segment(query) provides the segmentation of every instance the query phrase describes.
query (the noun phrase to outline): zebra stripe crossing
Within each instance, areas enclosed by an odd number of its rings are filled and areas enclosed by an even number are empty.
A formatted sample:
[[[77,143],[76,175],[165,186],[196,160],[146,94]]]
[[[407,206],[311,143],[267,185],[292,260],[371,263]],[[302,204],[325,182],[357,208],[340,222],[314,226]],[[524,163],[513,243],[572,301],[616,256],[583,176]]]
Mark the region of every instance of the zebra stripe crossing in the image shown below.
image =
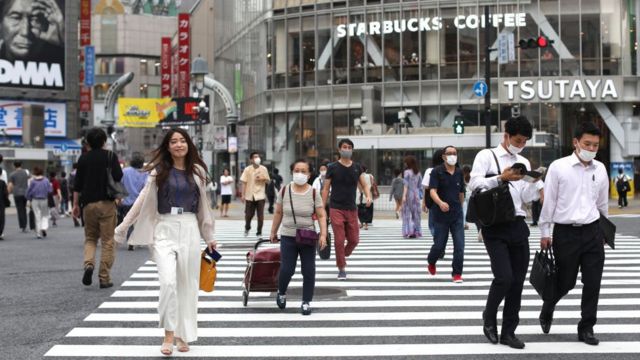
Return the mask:
[[[511,349],[505,346],[489,344],[482,333],[481,316],[492,277],[488,258],[482,243],[476,241],[476,230],[466,230],[464,283],[456,284],[451,281],[451,243],[444,260],[438,261],[438,275],[430,276],[426,271],[426,255],[433,240],[428,236],[422,239],[403,239],[400,235],[400,225],[398,220],[379,220],[367,231],[362,231],[360,244],[348,261],[348,281],[336,281],[335,260],[317,260],[316,291],[312,316],[300,316],[299,305],[302,280],[299,265],[291,282],[287,310],[277,310],[272,293],[251,292],[247,308],[242,305],[242,281],[246,265],[246,253],[255,242],[243,236],[240,221],[218,221],[217,231],[223,257],[218,266],[218,279],[214,293],[200,293],[198,318],[200,339],[192,345],[189,353],[173,353],[180,357],[279,358],[285,357],[324,358],[358,357],[365,358],[447,355],[468,359],[487,358],[500,354],[522,354],[542,358],[543,354],[579,354],[583,356],[602,354],[640,354],[640,309],[640,238],[618,235],[616,252],[607,250],[596,332],[602,341],[599,346],[593,347],[576,341],[576,327],[580,317],[580,282],[558,305],[551,334],[542,335],[537,319],[542,302],[527,280],[524,288],[518,335],[527,343],[524,350]],[[61,344],[54,345],[45,356],[51,357],[107,357],[112,358],[157,357],[163,330],[157,328],[158,279],[155,264],[149,260],[116,290],[112,296],[66,335]],[[531,253],[535,252],[539,235],[538,228],[531,228]]]

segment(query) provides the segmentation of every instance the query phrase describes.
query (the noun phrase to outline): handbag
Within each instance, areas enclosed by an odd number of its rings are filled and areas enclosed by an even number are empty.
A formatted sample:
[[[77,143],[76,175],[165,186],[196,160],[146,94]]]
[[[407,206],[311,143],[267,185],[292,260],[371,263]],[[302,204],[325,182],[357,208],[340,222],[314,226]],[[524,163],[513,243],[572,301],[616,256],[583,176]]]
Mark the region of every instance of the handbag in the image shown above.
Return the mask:
[[[200,272],[199,289],[206,292],[210,292],[213,291],[216,278],[217,274],[216,263],[213,259],[208,258],[205,251],[202,251],[201,256]]]
[[[529,280],[532,286],[533,286],[544,301],[554,301],[557,293],[557,271],[552,249],[546,249],[541,251],[536,251],[534,258]]]
[[[106,193],[109,198],[114,199],[122,199],[128,196],[128,192],[122,183],[113,179],[112,172],[112,160],[113,152],[109,151],[108,154],[108,158],[106,172],[107,182]]]
[[[317,244],[319,237],[318,233],[314,230],[306,229],[296,229],[296,243],[303,245],[314,246]],[[296,217],[293,205],[292,196],[291,185],[289,185],[288,188],[290,203],[291,208],[295,225],[297,225]],[[315,212],[315,189],[312,189],[313,193],[313,198],[314,214]]]
[[[510,183],[507,181],[494,188],[484,191],[477,189],[473,191],[469,200],[466,219],[467,222],[476,223],[484,227],[510,222],[515,220],[515,208],[511,194],[509,189]],[[498,160],[494,152],[491,151],[497,165],[499,174],[502,174]]]
[[[371,179],[372,186],[371,187],[371,193],[373,200],[379,199],[380,195],[376,180],[375,179],[372,175],[370,175]]]

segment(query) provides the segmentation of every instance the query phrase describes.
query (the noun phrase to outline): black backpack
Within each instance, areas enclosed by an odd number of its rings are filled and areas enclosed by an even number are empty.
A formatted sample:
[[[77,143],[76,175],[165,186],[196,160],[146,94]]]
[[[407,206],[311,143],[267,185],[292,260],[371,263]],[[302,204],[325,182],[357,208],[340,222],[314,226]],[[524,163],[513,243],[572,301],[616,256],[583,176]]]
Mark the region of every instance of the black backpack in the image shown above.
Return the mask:
[[[618,192],[624,192],[629,190],[628,182],[625,175],[624,177],[618,177],[616,181],[616,188]]]

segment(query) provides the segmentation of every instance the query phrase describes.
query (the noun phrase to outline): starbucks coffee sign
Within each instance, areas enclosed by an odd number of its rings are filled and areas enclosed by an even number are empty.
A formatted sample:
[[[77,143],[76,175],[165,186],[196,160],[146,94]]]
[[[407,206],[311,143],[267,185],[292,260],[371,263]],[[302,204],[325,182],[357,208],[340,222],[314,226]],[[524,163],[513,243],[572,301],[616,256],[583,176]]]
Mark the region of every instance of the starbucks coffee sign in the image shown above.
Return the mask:
[[[536,78],[530,79],[524,78],[503,80],[500,92],[500,97],[502,102],[519,102],[523,101],[528,102],[532,101],[537,102],[558,102],[562,101],[577,102],[590,101],[588,102],[611,101],[615,101],[619,100],[619,90],[622,89],[622,79],[619,77],[596,77],[568,78],[560,79],[555,78]]]

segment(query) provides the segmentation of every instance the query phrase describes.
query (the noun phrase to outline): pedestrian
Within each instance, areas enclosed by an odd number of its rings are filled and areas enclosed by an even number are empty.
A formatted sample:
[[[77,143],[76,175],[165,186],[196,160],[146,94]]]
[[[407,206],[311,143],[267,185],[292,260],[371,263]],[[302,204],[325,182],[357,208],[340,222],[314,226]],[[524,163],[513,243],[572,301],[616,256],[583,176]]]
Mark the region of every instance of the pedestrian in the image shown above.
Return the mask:
[[[103,148],[107,140],[107,134],[101,128],[92,128],[87,133],[86,138],[91,150],[81,155],[79,159],[74,184],[73,215],[79,218],[81,203],[83,209],[84,231],[85,235],[84,250],[84,270],[82,282],[85,286],[91,285],[95,262],[97,243],[99,238],[102,244],[99,274],[100,289],[112,287],[110,271],[114,261],[115,250],[114,245],[114,231],[117,221],[117,214],[116,199],[111,198],[107,193],[107,169],[111,168],[111,175],[114,181],[121,181],[123,174],[116,154]]]
[[[44,172],[42,168],[36,165],[33,169],[33,178],[30,183],[26,195],[28,206],[34,211],[35,224],[36,238],[40,239],[47,236],[47,232],[49,225],[49,218],[50,216],[48,204],[48,196],[53,190],[52,186],[49,180],[44,177]]]
[[[421,188],[422,178],[415,156],[409,155],[404,158],[405,168],[403,175],[402,215],[402,233],[404,238],[416,238],[422,236],[421,219],[421,203],[422,193]]]
[[[371,194],[365,185],[365,181],[361,166],[352,160],[354,142],[345,138],[339,141],[338,146],[340,157],[338,161],[329,164],[322,193],[322,200],[325,204],[330,197],[330,219],[333,231],[336,257],[336,264],[338,268],[338,280],[346,280],[347,276],[346,269],[346,257],[350,256],[359,242],[359,233],[356,203],[356,191],[358,184],[364,189],[366,206],[370,206],[372,202]]]
[[[276,295],[277,306],[281,309],[285,309],[287,289],[291,279],[295,272],[298,256],[300,257],[303,280],[303,285],[301,311],[302,315],[310,315],[312,310],[310,304],[314,294],[316,268],[315,263],[317,245],[322,249],[326,247],[327,223],[324,207],[320,193],[312,186],[307,183],[311,172],[311,166],[306,160],[298,159],[291,166],[293,181],[278,192],[276,208],[270,235],[271,243],[278,243],[278,230],[280,230],[280,237],[281,263],[278,281],[278,291]],[[314,213],[317,217],[320,229],[318,244],[308,244],[300,242],[296,237],[298,230],[315,230]]]
[[[7,202],[6,204],[2,204],[2,206],[0,206],[0,238],[2,238],[3,240],[4,235],[3,233],[5,222],[6,206],[7,208],[10,204]],[[0,165],[0,179],[4,184],[4,192],[5,190],[8,194],[8,179],[7,173]],[[1,154],[0,156],[0,164],[1,166],[3,160],[3,156]],[[7,196],[7,201],[8,199],[8,195]],[[1,193],[0,196],[2,196]]]
[[[461,169],[457,165],[457,149],[453,146],[446,146],[443,150],[443,156],[444,164],[435,167],[430,175],[429,193],[436,206],[432,207],[434,223],[434,242],[428,256],[428,272],[432,275],[436,275],[436,264],[439,256],[446,247],[449,232],[451,232],[454,250],[452,264],[452,280],[456,283],[463,283],[462,277],[464,258],[464,223],[462,207],[464,200],[465,191],[464,176]]]
[[[215,180],[211,179],[211,182],[208,183],[207,186],[206,190],[210,200],[210,202],[212,209],[217,209],[217,202],[216,193],[218,188],[218,184]]]
[[[631,190],[630,184],[630,180],[628,176],[624,172],[623,168],[618,168],[618,174],[615,181],[616,189],[618,193],[618,207],[621,208],[628,206],[627,196],[627,192]]]
[[[531,205],[532,225],[537,227],[543,203],[544,201],[544,189],[540,189],[540,199],[532,201]],[[541,179],[543,182],[545,178],[546,168],[540,167],[534,170],[542,174]]]
[[[234,178],[230,174],[229,169],[225,168],[221,177],[220,176],[221,196],[221,200],[220,215],[223,217],[228,217],[228,213],[231,200],[233,192],[233,188]]]
[[[326,178],[327,170],[328,168],[326,163],[324,163],[319,166],[318,170],[319,174],[314,180],[312,185],[315,190],[319,193],[317,194],[321,194],[324,183]]]
[[[432,166],[426,170],[422,181],[422,185],[424,190],[423,194],[429,194],[429,189],[430,175],[434,168],[444,163],[442,159],[443,149],[438,149],[434,151],[432,159]],[[423,211],[428,212],[428,224],[430,233],[433,238],[434,236],[434,226],[433,213],[430,211],[435,204],[433,202],[430,196],[424,196]]]
[[[127,214],[130,210],[146,183],[148,172],[142,171],[144,164],[144,156],[139,153],[134,153],[130,159],[129,166],[123,169],[122,183],[128,194],[120,203],[117,208],[118,210],[118,224],[122,223]],[[126,241],[128,240],[133,230],[133,225],[128,229]],[[134,246],[129,243],[128,250],[130,251],[134,251]]]
[[[544,302],[539,317],[540,324],[544,333],[549,333],[553,319],[555,306],[559,300],[575,287],[578,271],[581,271],[582,292],[581,309],[581,319],[577,325],[578,340],[590,345],[598,345],[599,341],[594,335],[593,328],[597,321],[597,310],[605,257],[603,233],[599,227],[600,216],[608,217],[609,178],[604,165],[595,159],[601,140],[601,132],[594,123],[587,121],[577,125],[574,135],[573,144],[575,150],[571,155],[554,161],[550,166],[546,175],[545,186],[546,195],[540,218],[541,249],[553,248],[557,270],[557,293],[553,300]]]
[[[389,201],[395,200],[395,213],[396,219],[400,219],[400,212],[402,205],[402,200],[404,192],[404,181],[403,174],[402,170],[398,169],[394,169],[394,178],[391,184],[391,188],[389,196]]]
[[[61,216],[58,210],[60,205],[61,199],[61,188],[60,183],[57,179],[55,170],[54,171],[49,172],[49,180],[52,186],[52,192],[48,196],[48,203],[50,216],[52,223],[52,227],[57,227],[57,219]]]
[[[357,187],[359,191],[358,204],[358,216],[360,224],[360,228],[363,228],[364,230],[368,230],[368,226],[372,223],[374,212],[374,205],[372,201],[370,205],[365,204],[364,198],[365,200],[364,192],[368,189],[374,201],[376,198],[373,189],[374,189],[375,179],[372,174],[368,173],[368,168],[364,165],[362,165],[362,169],[364,184]]]
[[[261,158],[259,153],[254,151],[250,155],[251,165],[246,167],[243,172],[240,179],[242,185],[242,200],[245,205],[245,229],[244,236],[248,236],[254,214],[257,214],[258,219],[256,235],[259,239],[262,235],[262,230],[264,219],[264,210],[266,194],[266,186],[270,180],[267,168],[261,165]]]
[[[150,174],[145,185],[121,224],[115,230],[116,242],[125,243],[129,227],[136,223],[128,244],[150,246],[153,258],[157,265],[160,287],[158,307],[160,318],[159,327],[164,328],[164,337],[161,349],[162,355],[172,355],[175,340],[178,352],[186,352],[190,350],[188,343],[197,340],[197,319],[200,264],[200,238],[204,239],[210,251],[216,248],[213,213],[206,192],[207,177],[208,171],[189,135],[184,129],[174,128],[167,132],[160,145],[153,153],[151,162],[143,169]]]
[[[66,172],[62,171],[60,177],[60,189],[61,199],[60,206],[59,210],[63,217],[67,215],[68,213],[69,192],[68,181]]]
[[[519,155],[532,135],[532,125],[524,116],[510,118],[504,125],[505,130],[501,143],[495,148],[481,150],[474,159],[469,187],[473,190],[495,188],[504,182],[508,182],[515,210],[515,220],[481,228],[484,243],[488,253],[494,278],[491,285],[483,315],[483,332],[490,342],[495,344],[500,343],[518,349],[524,348],[525,344],[515,336],[515,331],[518,326],[522,292],[530,258],[528,237],[530,233],[525,220],[526,213],[523,208],[523,204],[538,199],[543,184],[540,180],[533,183],[523,181],[523,175],[516,169],[511,168],[516,163],[522,163],[529,171],[530,167],[529,160]],[[497,333],[497,313],[499,305],[504,299],[502,330],[500,339]]]
[[[3,167],[1,167],[3,160],[3,155],[0,154],[0,180],[5,181],[3,182],[8,183],[8,175],[6,169],[5,171]]]
[[[7,183],[3,180],[0,179],[0,240],[4,240],[4,233],[3,233],[5,225],[5,209],[10,206],[9,193]]]
[[[74,184],[76,174],[77,170],[77,162],[72,163],[72,170],[69,176],[69,193],[71,198],[70,200],[72,203],[72,207],[73,205],[73,199],[71,195],[73,194]],[[71,216],[72,218],[74,223],[74,227],[78,227],[81,226],[82,210],[82,206],[80,209],[80,214],[77,218],[72,211]],[[82,204],[82,201],[79,202]],[[85,141],[83,138],[83,142]]]
[[[466,217],[467,213],[469,199],[471,195],[471,192],[468,186],[470,180],[471,166],[465,164],[462,168],[463,177],[465,186],[465,190],[463,206],[463,212],[464,230],[468,230],[469,226],[466,221]]]
[[[273,174],[270,174],[270,181],[267,183],[265,191],[266,197],[269,204],[268,206],[268,210],[269,214],[273,214],[274,212],[274,206],[276,195],[275,181],[273,178]]]
[[[29,174],[26,170],[22,168],[22,161],[15,161],[14,166],[15,170],[9,175],[8,191],[13,194],[14,202],[16,207],[18,219],[19,227],[23,233],[27,233],[27,202],[26,195],[28,187],[29,178]]]

